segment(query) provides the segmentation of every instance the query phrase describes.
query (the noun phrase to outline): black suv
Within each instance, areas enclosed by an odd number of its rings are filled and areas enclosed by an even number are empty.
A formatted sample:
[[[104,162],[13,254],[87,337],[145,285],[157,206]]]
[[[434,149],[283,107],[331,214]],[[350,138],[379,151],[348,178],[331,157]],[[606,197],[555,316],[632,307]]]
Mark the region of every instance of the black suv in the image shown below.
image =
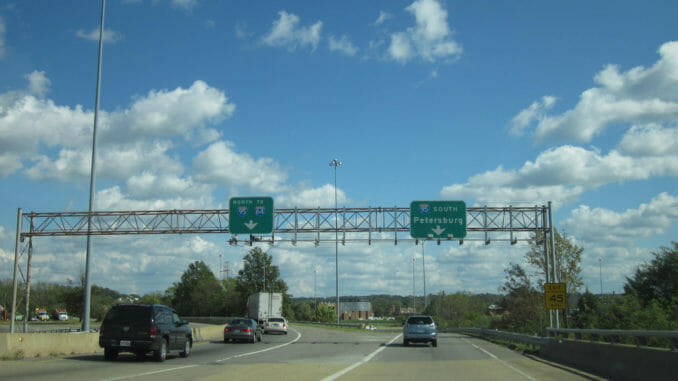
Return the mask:
[[[106,360],[116,360],[119,352],[130,352],[136,354],[139,358],[143,358],[147,352],[152,351],[154,359],[160,362],[164,361],[169,351],[179,351],[180,356],[187,357],[190,353],[193,341],[192,334],[188,321],[180,319],[174,310],[164,305],[122,304],[111,307],[100,326],[99,346],[104,348],[104,355]]]

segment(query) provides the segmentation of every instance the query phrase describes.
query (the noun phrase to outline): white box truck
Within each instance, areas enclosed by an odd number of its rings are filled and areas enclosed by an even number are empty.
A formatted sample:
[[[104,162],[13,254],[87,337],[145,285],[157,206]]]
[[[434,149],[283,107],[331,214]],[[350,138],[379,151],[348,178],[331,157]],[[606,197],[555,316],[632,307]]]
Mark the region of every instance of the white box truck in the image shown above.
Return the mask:
[[[247,305],[248,317],[257,321],[259,325],[264,326],[269,317],[282,317],[282,306],[283,300],[282,293],[256,293],[249,296]]]

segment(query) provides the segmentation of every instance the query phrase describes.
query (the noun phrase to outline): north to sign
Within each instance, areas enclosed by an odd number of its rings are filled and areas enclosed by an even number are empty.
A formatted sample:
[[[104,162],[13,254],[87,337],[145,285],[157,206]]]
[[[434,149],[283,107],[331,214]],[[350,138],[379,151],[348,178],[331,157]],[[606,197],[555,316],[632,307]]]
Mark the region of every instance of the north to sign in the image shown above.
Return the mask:
[[[273,232],[273,199],[270,197],[234,197],[229,199],[229,230],[231,234],[268,234]]]
[[[447,239],[458,238],[464,238],[466,235],[466,205],[464,201],[412,201],[410,211],[410,231],[413,238]]]

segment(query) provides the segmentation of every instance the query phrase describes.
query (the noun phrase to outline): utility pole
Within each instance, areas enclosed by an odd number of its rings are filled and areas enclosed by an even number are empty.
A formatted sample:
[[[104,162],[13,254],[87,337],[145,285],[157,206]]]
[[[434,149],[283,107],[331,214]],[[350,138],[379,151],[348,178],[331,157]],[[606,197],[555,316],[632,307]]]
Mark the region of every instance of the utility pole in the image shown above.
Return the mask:
[[[425,251],[424,247],[425,241],[422,241],[422,260],[423,266],[422,264],[423,272],[423,280],[424,300],[424,311],[427,307],[427,303],[426,282],[425,261]]]
[[[339,281],[338,258],[338,214],[337,191],[337,167],[343,163],[336,158],[335,158],[328,164],[334,167],[334,178],[335,212],[335,254],[336,288],[336,312],[337,324],[341,323],[340,322],[340,311],[339,288]]]
[[[602,258],[599,258],[599,263],[600,281],[600,293],[602,299],[603,294],[603,290],[602,273]]]
[[[415,283],[415,259],[413,256],[412,261],[412,273],[413,293],[413,313],[416,313],[416,302]]]

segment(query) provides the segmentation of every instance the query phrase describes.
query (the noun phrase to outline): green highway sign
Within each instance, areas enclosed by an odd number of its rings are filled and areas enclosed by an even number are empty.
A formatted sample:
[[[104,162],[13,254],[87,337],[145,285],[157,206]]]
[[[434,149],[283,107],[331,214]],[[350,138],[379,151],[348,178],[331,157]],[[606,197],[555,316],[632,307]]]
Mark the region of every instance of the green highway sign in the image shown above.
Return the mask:
[[[412,238],[450,239],[453,238],[464,238],[466,235],[466,205],[464,201],[414,201],[411,203],[410,216],[410,230]]]
[[[270,197],[232,197],[229,201],[229,230],[231,234],[268,234],[273,232],[273,199]]]

